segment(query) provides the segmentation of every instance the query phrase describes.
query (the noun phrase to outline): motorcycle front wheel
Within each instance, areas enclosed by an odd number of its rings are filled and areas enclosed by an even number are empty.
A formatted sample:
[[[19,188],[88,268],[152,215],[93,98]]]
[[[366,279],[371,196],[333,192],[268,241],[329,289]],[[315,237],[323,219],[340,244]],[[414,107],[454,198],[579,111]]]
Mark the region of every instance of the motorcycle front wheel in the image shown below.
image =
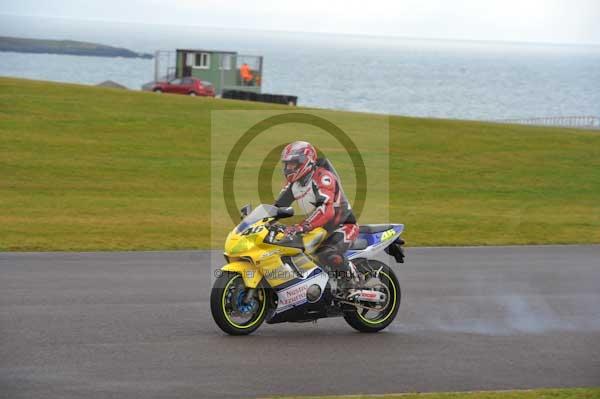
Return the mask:
[[[216,280],[213,286],[210,299],[212,317],[221,330],[231,335],[247,335],[255,331],[263,322],[267,313],[267,300],[266,291],[262,286],[250,291],[244,284],[242,276],[239,273],[223,272]]]
[[[368,288],[377,290],[386,293],[387,301],[383,304],[371,307],[368,303],[362,303],[366,307],[359,308],[348,305],[349,309],[345,309],[344,318],[349,325],[360,332],[374,333],[384,329],[392,323],[396,316],[399,309],[401,297],[400,285],[394,271],[384,263],[374,260],[359,259],[353,262],[359,272],[365,276],[365,284]]]

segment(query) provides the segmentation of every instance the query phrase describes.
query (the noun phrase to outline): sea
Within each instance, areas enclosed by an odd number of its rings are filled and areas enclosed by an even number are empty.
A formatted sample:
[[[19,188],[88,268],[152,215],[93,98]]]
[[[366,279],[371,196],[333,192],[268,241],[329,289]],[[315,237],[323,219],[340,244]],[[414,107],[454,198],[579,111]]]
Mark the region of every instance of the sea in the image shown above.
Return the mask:
[[[139,52],[193,48],[236,51],[242,54],[262,55],[264,59],[263,92],[299,96],[298,104],[303,106],[409,116],[482,120],[496,120],[556,116],[600,116],[600,46],[437,40],[428,39],[284,32],[236,30],[206,27],[141,24],[0,15],[0,36],[80,40],[127,48]],[[0,75],[63,82],[94,84],[110,79],[135,91],[145,83],[154,79],[154,60],[0,52]]]

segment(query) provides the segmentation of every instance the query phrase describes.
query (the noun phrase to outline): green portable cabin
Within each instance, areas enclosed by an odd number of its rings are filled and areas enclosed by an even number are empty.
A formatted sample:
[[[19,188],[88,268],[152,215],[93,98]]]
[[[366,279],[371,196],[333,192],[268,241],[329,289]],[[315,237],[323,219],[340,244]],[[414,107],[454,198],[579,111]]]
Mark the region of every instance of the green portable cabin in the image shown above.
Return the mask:
[[[221,95],[224,90],[240,90],[258,93],[261,93],[263,56],[241,55],[236,52],[195,49],[176,49],[176,78],[189,77],[194,77],[211,83],[214,87],[217,95]],[[249,80],[242,79],[242,74],[240,69],[244,63],[248,65],[252,78]]]

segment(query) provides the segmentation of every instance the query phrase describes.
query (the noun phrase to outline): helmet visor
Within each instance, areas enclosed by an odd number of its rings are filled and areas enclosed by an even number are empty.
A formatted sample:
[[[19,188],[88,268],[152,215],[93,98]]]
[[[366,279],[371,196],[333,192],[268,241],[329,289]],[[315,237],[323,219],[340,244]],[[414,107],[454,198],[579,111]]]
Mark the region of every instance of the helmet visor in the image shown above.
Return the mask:
[[[286,177],[294,174],[298,172],[301,166],[301,163],[295,160],[290,160],[292,161],[283,161],[283,173]]]

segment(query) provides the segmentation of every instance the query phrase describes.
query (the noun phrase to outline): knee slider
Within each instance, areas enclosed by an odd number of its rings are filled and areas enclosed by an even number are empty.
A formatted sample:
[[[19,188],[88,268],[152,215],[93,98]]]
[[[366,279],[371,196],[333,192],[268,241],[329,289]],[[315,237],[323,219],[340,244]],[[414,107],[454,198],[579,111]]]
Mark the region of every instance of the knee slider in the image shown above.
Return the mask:
[[[343,257],[339,254],[331,253],[327,258],[328,265],[329,264],[333,266],[338,266],[342,265],[343,261]]]
[[[338,266],[342,264],[343,262],[343,257],[333,249],[328,249],[319,254],[319,259],[321,263],[331,266]]]

